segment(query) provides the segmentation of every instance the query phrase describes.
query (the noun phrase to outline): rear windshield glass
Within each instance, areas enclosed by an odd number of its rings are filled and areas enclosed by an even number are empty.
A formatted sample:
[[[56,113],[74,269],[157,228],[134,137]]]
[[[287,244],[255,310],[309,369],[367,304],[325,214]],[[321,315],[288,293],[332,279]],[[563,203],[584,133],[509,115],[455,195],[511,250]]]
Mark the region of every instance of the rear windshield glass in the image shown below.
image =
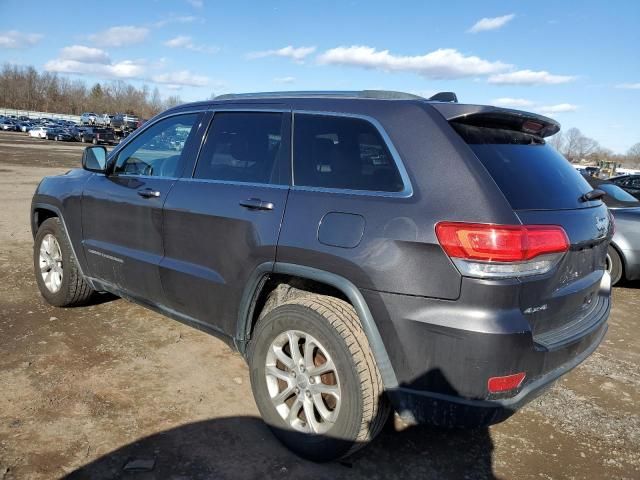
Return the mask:
[[[563,156],[541,138],[533,135],[507,130],[473,126],[452,122],[452,125],[468,144],[493,178],[514,210],[549,209],[563,209],[582,208],[600,204],[600,201],[582,202],[579,197],[593,189],[587,182]]]

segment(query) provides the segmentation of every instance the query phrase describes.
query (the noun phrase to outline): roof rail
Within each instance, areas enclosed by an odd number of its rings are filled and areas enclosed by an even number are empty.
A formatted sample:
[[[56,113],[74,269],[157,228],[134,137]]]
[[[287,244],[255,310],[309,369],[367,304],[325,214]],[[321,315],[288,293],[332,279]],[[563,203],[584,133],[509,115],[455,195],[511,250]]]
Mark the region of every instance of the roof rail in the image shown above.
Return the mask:
[[[439,92],[432,96],[427,100],[431,101],[446,102],[453,103],[458,103],[457,95],[453,92]]]
[[[425,100],[420,96],[403,92],[379,90],[363,90],[361,91],[293,91],[271,92],[246,93],[238,94],[225,94],[214,97],[215,100],[250,99],[289,98],[293,97],[314,98],[352,98],[373,99],[396,100]]]

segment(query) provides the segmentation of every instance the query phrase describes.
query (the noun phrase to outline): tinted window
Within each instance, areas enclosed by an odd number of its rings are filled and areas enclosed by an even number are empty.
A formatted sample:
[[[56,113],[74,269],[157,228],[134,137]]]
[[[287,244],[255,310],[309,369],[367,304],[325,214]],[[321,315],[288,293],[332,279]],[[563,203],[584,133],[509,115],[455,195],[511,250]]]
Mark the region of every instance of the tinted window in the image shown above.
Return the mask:
[[[595,202],[581,202],[579,197],[593,189],[582,176],[563,156],[541,138],[526,133],[452,123],[455,129],[465,140],[488,171],[511,205],[514,210],[537,209],[561,209],[580,208],[592,206]]]
[[[199,158],[194,178],[255,183],[288,184],[289,163],[287,159],[288,155],[288,142],[285,136],[285,115],[281,113],[263,112],[220,112],[215,114],[203,151]]]
[[[294,121],[294,184],[302,186],[392,192],[397,192],[403,190],[403,183],[394,161],[378,130],[367,120],[346,117],[322,115],[296,114]]]
[[[182,153],[186,143],[195,125],[199,115],[194,113],[169,117],[159,121],[144,131],[123,148],[118,155],[114,170],[114,174],[124,174],[169,177],[178,177],[180,173],[181,159]]]

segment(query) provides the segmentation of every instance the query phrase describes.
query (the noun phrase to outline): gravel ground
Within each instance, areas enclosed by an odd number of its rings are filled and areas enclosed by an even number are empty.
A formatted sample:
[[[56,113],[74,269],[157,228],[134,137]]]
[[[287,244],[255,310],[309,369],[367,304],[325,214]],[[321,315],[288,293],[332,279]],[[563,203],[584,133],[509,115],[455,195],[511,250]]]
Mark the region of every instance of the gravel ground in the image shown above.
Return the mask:
[[[32,242],[28,222],[29,201],[42,176],[60,173],[79,164],[82,146],[29,139],[22,134],[0,133],[0,286],[0,479],[103,478],[168,479],[215,478],[445,478],[576,478],[640,478],[640,283],[615,288],[609,333],[596,353],[542,396],[502,424],[474,431],[444,431],[426,427],[404,428],[391,421],[373,444],[346,461],[319,465],[300,460],[279,445],[261,421],[251,395],[246,364],[221,341],[125,301],[106,297],[100,305],[62,310],[47,306],[39,295],[32,275],[31,256]]]

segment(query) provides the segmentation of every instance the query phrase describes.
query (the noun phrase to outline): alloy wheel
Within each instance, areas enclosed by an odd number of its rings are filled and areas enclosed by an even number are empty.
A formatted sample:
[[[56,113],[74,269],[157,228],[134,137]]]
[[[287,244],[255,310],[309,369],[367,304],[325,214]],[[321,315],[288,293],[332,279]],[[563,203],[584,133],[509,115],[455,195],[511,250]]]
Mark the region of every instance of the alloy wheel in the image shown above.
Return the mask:
[[[341,404],[341,387],[337,369],[331,357],[324,346],[313,336],[298,330],[289,330],[276,337],[269,347],[266,360],[265,371],[267,386],[272,403],[281,417],[295,430],[308,433],[319,434],[327,432],[336,422]]]

